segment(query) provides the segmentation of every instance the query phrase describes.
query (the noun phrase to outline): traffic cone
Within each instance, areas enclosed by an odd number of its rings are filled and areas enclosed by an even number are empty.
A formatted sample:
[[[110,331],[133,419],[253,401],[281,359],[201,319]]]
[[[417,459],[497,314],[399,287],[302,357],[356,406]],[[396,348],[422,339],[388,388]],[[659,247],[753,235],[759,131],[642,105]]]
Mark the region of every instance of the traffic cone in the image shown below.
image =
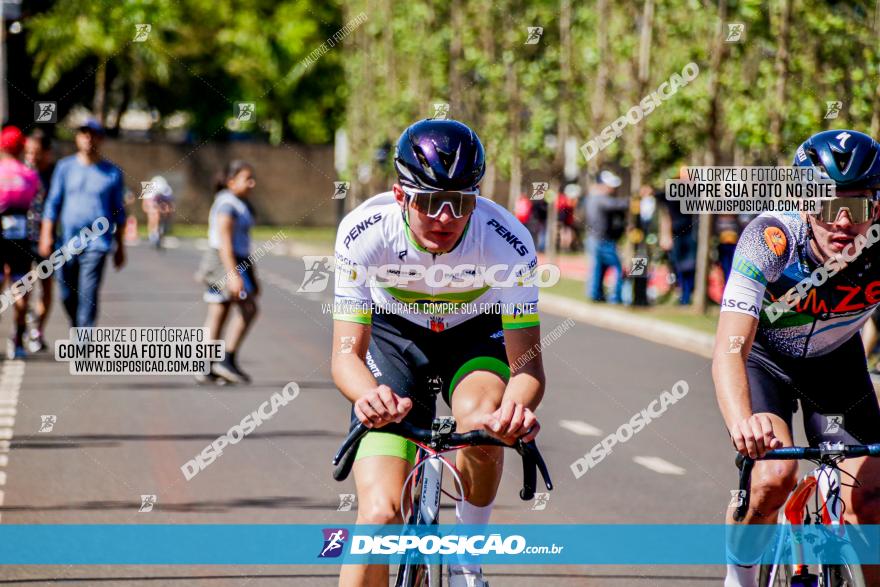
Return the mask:
[[[129,215],[126,222],[125,233],[124,237],[126,243],[131,244],[135,244],[139,242],[138,229],[137,218],[133,215]]]

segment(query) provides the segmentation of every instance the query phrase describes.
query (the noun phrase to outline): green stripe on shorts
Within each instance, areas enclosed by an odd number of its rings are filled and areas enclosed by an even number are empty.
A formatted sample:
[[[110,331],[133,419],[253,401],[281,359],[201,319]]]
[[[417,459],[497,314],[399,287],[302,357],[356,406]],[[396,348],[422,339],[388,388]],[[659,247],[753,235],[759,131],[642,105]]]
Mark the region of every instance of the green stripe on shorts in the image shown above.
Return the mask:
[[[369,431],[361,441],[356,455],[355,460],[373,456],[389,456],[402,458],[413,464],[415,463],[418,446],[401,436],[390,433],[378,431]]]
[[[450,383],[447,393],[450,403],[453,391],[460,381],[471,372],[482,370],[492,372],[498,375],[506,382],[510,377],[510,369],[508,364],[494,357],[484,356],[473,358],[464,363],[455,373]]]

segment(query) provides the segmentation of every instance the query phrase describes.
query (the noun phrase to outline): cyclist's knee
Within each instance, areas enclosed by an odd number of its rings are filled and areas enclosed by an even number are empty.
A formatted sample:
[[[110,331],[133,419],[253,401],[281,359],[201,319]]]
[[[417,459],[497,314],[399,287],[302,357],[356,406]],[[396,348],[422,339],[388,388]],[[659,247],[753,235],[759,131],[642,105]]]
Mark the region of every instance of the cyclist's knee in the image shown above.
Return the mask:
[[[367,498],[364,502],[359,504],[357,522],[360,524],[374,524],[378,525],[397,524],[402,523],[399,506],[394,500],[379,496]]]
[[[874,524],[880,524],[880,487],[876,486],[871,487],[863,486],[853,492],[850,509],[847,513],[848,520],[852,523],[876,525]]]
[[[499,388],[495,394],[481,385],[473,386],[459,385],[453,394],[452,405],[452,411],[458,425],[458,431],[463,432],[481,428],[481,422],[484,416],[492,413],[498,409],[504,389],[503,383],[499,380]]]
[[[499,407],[494,401],[483,398],[467,397],[454,405],[453,414],[457,423],[457,431],[464,432],[481,428],[483,417],[494,412]]]
[[[750,509],[760,517],[772,516],[783,506],[790,493],[797,484],[797,464],[793,461],[772,462],[760,475],[753,477],[751,491]]]

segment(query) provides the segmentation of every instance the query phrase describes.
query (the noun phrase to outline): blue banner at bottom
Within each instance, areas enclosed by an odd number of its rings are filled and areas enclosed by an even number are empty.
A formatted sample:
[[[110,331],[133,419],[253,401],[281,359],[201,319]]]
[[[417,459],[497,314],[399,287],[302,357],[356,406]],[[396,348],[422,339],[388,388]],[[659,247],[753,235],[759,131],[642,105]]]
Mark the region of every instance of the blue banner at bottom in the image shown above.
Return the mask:
[[[9,565],[167,565],[207,565],[398,564],[402,562],[559,565],[724,564],[733,561],[743,564],[770,563],[880,564],[880,526],[806,527],[795,531],[789,526],[677,525],[444,525],[415,527],[392,526],[258,525],[154,525],[0,525],[0,564]]]

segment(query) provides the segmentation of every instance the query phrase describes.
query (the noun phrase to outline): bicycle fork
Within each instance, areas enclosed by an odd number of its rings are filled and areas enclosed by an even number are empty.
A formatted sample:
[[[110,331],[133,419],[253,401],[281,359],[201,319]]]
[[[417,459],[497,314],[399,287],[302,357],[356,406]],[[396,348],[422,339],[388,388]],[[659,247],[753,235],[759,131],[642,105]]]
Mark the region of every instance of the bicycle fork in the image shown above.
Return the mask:
[[[835,468],[822,466],[805,476],[791,493],[784,508],[785,525],[789,525],[792,538],[794,561],[794,576],[807,576],[809,572],[808,565],[804,563],[803,529],[805,521],[809,521],[809,510],[808,505],[811,499],[816,499],[816,522],[832,527],[837,532],[844,531],[840,521],[842,502],[839,496],[840,488],[840,474]],[[785,535],[784,531],[780,536],[776,551],[781,553]],[[776,564],[770,579],[770,585],[774,580],[780,565]]]

